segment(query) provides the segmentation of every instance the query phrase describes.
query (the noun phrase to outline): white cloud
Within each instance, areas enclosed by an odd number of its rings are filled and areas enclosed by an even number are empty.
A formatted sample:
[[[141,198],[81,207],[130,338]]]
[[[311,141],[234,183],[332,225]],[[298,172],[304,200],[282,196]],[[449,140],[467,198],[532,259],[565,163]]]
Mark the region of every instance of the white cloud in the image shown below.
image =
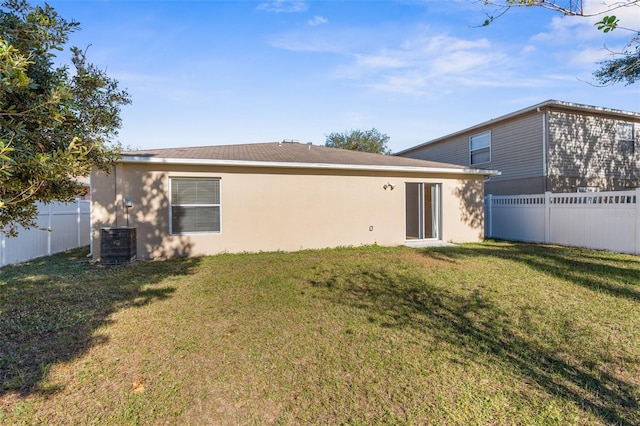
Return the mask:
[[[313,26],[317,26],[326,24],[329,22],[327,18],[320,16],[314,16],[313,18],[307,21],[308,25]]]
[[[309,52],[326,53],[347,54],[360,50],[362,46],[368,43],[369,33],[358,29],[330,29],[327,27],[317,28],[310,32],[306,27],[303,31],[296,30],[269,37],[267,43],[273,47],[296,52]]]
[[[506,54],[499,51],[487,39],[471,40],[443,35],[431,37],[418,37],[405,40],[396,49],[382,49],[374,52],[353,54],[354,61],[339,68],[335,75],[339,78],[346,78],[363,81],[368,87],[388,92],[417,94],[436,93],[446,87],[461,86],[471,86],[502,85],[509,84],[509,79],[504,77],[509,73]]]
[[[569,21],[560,16],[551,15],[545,32],[531,37],[528,43],[512,43],[507,39],[476,38],[479,33],[453,34],[447,29],[427,27],[421,23],[410,27],[386,26],[383,31],[379,28],[342,28],[334,26],[312,31],[307,30],[290,31],[272,38],[270,44],[274,47],[303,53],[329,53],[335,55],[324,62],[333,69],[326,74],[335,79],[350,80],[358,86],[391,93],[436,96],[478,88],[551,89],[558,86],[558,79],[548,73],[561,69],[574,81],[579,76],[590,76],[595,62],[605,57],[604,42],[594,41],[585,32],[599,34],[592,25],[583,22],[585,18],[577,17]]]
[[[615,15],[620,22],[621,27],[629,27],[637,31],[638,22],[640,22],[640,4],[632,0],[584,0],[583,7],[584,16],[565,16],[558,14],[554,15],[546,31],[538,34],[532,39],[540,41],[552,41],[556,43],[560,41],[567,43],[578,40],[618,40],[622,38],[628,39],[634,34],[621,28],[606,34],[595,28],[595,23],[601,20],[606,15]]]
[[[294,52],[306,52],[329,53],[341,53],[345,51],[344,46],[340,43],[335,43],[325,38],[318,36],[313,38],[293,37],[286,35],[271,39],[267,42],[273,47]]]
[[[411,94],[424,94],[428,81],[426,75],[416,70],[409,70],[406,72],[395,75],[388,75],[369,84],[369,87],[382,91],[394,93]]]
[[[601,60],[605,57],[609,56],[610,53],[603,47],[594,47],[592,48],[586,48],[579,51],[570,56],[568,59],[569,62],[576,65],[586,66],[593,69],[593,64]]]
[[[585,15],[595,15],[593,21],[595,22],[600,20],[603,15],[614,15],[618,18],[624,21],[633,22],[637,23],[640,18],[640,5],[634,0],[583,0],[583,10]]]
[[[474,40],[470,40],[443,35],[436,36],[424,37],[418,40],[418,45],[423,44],[423,51],[432,53],[439,52],[472,51],[479,49],[487,49],[491,47],[489,40],[484,38]]]
[[[640,4],[633,4],[628,0],[584,0],[583,7],[584,16],[563,16],[559,14],[553,15],[544,31],[536,34],[531,37],[528,44],[530,53],[533,46],[541,52],[547,51],[551,53],[545,59],[555,66],[572,67],[572,75],[580,74],[590,76],[597,67],[597,62],[609,58],[611,50],[621,52],[634,34],[621,28],[606,34],[596,28],[594,24],[602,19],[604,15],[615,15],[620,21],[621,26],[627,25],[636,26],[640,19]]]
[[[420,27],[406,30],[400,36],[388,37],[387,32],[352,29],[334,29],[330,31],[314,32],[297,31],[282,34],[269,42],[274,47],[298,52],[335,54],[333,78],[353,80],[363,86],[386,92],[421,95],[438,93],[463,87],[512,86],[524,84],[531,86],[543,84],[543,77],[532,77],[524,82],[515,70],[518,66],[520,52],[510,56],[505,46],[495,44],[485,38],[471,39],[448,35]]]
[[[305,1],[291,0],[275,0],[272,1],[260,3],[257,7],[258,10],[262,10],[270,12],[279,13],[297,13],[306,11],[308,9],[308,5]]]
[[[392,53],[388,54],[383,52],[382,53],[370,55],[362,54],[356,54],[355,56],[357,65],[362,67],[379,68],[395,68],[402,67],[407,65],[406,61]]]
[[[501,55],[488,52],[476,52],[464,50],[462,51],[454,51],[450,53],[445,53],[439,56],[436,61],[430,64],[432,74],[439,76],[451,76],[473,74],[479,71],[481,72],[493,68],[494,64],[502,59]]]

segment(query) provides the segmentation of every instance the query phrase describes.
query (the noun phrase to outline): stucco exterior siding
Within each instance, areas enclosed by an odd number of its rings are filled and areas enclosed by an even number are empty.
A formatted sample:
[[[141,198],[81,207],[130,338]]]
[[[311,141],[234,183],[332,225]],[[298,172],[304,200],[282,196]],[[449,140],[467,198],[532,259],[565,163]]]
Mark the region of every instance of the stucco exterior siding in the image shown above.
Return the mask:
[[[92,200],[93,257],[100,259],[100,231],[102,227],[125,226],[127,217],[123,199],[130,196],[134,206],[129,209],[129,225],[137,227],[137,256],[142,259],[215,254],[226,252],[289,251],[330,247],[375,244],[389,246],[403,244],[405,240],[405,182],[437,183],[442,187],[442,240],[457,242],[480,241],[483,235],[482,175],[442,175],[409,173],[337,171],[306,169],[176,165],[160,164],[119,163],[111,174],[93,172]],[[220,179],[221,203],[221,231],[217,233],[170,235],[170,211],[169,180],[173,177],[211,177]],[[394,189],[383,189],[387,183],[394,185]]]

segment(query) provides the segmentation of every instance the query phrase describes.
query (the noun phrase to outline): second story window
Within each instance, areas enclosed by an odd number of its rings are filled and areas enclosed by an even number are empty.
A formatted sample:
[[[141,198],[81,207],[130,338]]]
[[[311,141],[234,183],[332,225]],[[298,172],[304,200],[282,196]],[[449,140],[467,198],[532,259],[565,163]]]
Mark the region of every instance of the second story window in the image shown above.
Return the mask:
[[[625,156],[632,156],[635,152],[635,128],[634,123],[622,122],[617,122],[616,136],[618,151],[618,153]]]
[[[478,164],[487,163],[491,161],[491,132],[486,132],[469,137],[470,157],[470,164],[473,165]]]

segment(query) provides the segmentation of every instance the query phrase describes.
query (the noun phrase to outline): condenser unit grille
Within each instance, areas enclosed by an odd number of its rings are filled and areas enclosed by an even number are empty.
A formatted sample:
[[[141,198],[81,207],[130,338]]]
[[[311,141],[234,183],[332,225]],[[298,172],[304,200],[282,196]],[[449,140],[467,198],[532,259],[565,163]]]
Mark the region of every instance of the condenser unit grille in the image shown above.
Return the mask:
[[[136,227],[111,227],[101,229],[101,264],[119,264],[128,263],[136,259]]]

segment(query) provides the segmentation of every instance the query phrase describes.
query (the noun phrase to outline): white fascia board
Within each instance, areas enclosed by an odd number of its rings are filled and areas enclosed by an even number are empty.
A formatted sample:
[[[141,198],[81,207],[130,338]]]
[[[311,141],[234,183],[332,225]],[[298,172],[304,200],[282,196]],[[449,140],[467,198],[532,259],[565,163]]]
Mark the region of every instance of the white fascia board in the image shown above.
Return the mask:
[[[464,174],[491,176],[496,176],[502,174],[499,171],[470,168],[464,168],[458,169],[454,168],[434,167],[396,166],[363,165],[349,164],[311,163],[287,162],[270,162],[235,160],[200,159],[180,158],[171,158],[139,156],[124,155],[119,162],[126,163],[188,165],[223,166],[248,167],[285,168],[295,168],[337,170],[372,171],[423,173]]]

